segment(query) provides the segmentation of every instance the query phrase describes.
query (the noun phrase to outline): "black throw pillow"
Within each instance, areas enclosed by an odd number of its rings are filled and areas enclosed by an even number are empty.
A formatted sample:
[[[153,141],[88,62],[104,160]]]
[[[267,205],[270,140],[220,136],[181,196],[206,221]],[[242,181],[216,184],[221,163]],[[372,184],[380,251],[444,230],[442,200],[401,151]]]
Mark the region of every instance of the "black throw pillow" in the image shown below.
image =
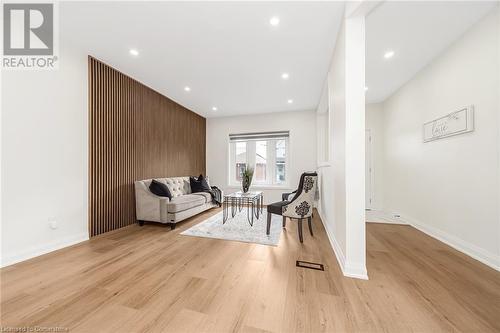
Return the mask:
[[[149,187],[150,191],[154,194],[158,196],[165,197],[169,197],[167,198],[172,199],[172,196],[169,190],[167,185],[161,182],[154,179],[153,179]]]
[[[211,189],[203,175],[200,175],[198,178],[194,177],[190,177],[190,184],[192,193],[202,192],[206,192],[211,190]]]

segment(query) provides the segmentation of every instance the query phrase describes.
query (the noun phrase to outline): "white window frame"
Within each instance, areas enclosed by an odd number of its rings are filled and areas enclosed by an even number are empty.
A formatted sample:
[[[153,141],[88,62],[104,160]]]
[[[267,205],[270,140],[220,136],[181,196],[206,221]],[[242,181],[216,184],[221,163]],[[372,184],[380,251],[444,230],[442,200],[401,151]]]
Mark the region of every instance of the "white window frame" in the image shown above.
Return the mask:
[[[257,182],[254,175],[251,187],[260,189],[271,188],[276,189],[289,187],[290,171],[290,136],[282,138],[265,138],[254,140],[240,140],[247,142],[246,157],[246,163],[255,169],[256,145],[248,143],[262,141],[272,142],[272,144],[267,146],[266,153],[266,178],[272,180],[272,182]],[[276,140],[285,140],[285,181],[282,183],[276,183]],[[228,187],[237,188],[241,187],[241,183],[236,180],[235,169],[236,159],[235,142],[228,140]]]

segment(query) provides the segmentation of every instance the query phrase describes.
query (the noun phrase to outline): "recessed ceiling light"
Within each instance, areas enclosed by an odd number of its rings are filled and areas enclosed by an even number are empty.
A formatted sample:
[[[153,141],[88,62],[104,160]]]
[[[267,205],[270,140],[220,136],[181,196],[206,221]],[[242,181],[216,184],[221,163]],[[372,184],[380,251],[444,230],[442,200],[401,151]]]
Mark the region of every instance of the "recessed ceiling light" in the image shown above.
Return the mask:
[[[364,88],[365,93],[368,89],[368,87],[366,85]]]
[[[212,109],[213,111],[217,111],[217,107],[213,106]]]
[[[288,101],[288,104],[292,104],[293,103],[293,99],[288,99],[287,103]]]
[[[282,79],[286,79],[285,80],[289,78],[289,74],[288,73],[284,73],[281,75]]]
[[[138,56],[139,54],[138,50],[134,49],[130,49],[129,52],[132,56]]]
[[[192,90],[191,89],[189,86],[185,86],[184,89],[187,93],[188,92]]]
[[[271,18],[270,21],[269,21],[272,26],[276,26],[279,25],[280,21],[279,17],[275,16]]]
[[[385,60],[386,59],[389,59],[393,57],[395,54],[395,52],[391,50],[387,51],[386,51],[384,55]]]

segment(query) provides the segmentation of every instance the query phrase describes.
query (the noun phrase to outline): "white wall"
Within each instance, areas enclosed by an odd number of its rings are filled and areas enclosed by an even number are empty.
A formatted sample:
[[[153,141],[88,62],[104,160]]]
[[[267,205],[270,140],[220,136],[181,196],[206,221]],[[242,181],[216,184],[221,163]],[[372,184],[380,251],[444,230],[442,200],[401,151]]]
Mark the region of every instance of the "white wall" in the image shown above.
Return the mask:
[[[497,55],[500,56],[500,8],[497,8]],[[497,118],[498,128],[497,135],[498,148],[497,146],[499,159],[498,166],[497,175],[500,175],[500,116],[498,116]],[[499,193],[496,207],[500,207],[500,176],[498,178],[498,193]],[[497,83],[500,89],[500,64],[497,64]],[[498,221],[499,225],[498,229],[499,249],[500,253],[500,208],[499,208],[498,217]],[[497,95],[497,104],[500,110],[500,92]],[[499,268],[500,267],[500,263],[498,263]]]
[[[359,278],[367,278],[365,259],[365,142],[364,60],[364,16],[358,16],[344,20],[336,41],[334,53],[328,76],[328,99],[330,114],[330,135],[318,132],[318,141],[329,140],[331,144],[330,161],[328,165],[319,164],[319,172],[321,192],[318,207],[323,223],[344,275]]]
[[[314,171],[316,167],[316,120],[314,111],[304,111],[302,112],[285,112],[247,116],[208,118],[206,128],[206,168],[211,184],[221,187],[227,193],[239,190],[239,187],[232,187],[228,186],[229,160],[228,138],[229,134],[287,130],[290,130],[289,147],[289,187],[263,187],[265,204],[281,201],[281,193],[297,189],[301,173],[308,171]],[[258,188],[252,185],[252,189]]]
[[[366,104],[366,129],[370,131],[371,137],[371,154],[372,180],[371,184],[372,200],[371,210],[382,210],[384,206],[383,190],[384,184],[384,165],[383,167],[384,131],[383,106],[381,103]]]
[[[339,259],[341,266],[344,266],[346,247],[346,221],[345,176],[345,26],[343,25],[336,40],[335,49],[331,65],[331,69],[328,74],[327,89],[328,93],[327,97],[330,111],[330,127],[331,131],[327,137],[321,137],[321,133],[317,133],[320,135],[319,140],[330,140],[331,151],[330,152],[330,165],[323,167],[319,169],[320,185],[321,192],[318,207],[324,225]]]
[[[346,107],[345,112],[346,119],[345,144],[346,212],[346,235],[347,239],[346,264],[345,270],[350,275],[360,278],[367,278],[366,261],[365,216],[365,95],[365,14],[358,14],[346,19],[345,24],[346,28],[345,59],[346,68],[345,83],[345,103]],[[365,10],[373,5],[369,3],[364,6]]]
[[[54,71],[2,71],[2,181],[1,185],[2,209],[1,219],[2,236],[1,261],[3,266],[88,239],[87,222],[87,56],[83,53],[70,52],[66,43],[62,42],[60,50],[60,68]],[[54,230],[49,227],[49,218],[58,222],[58,228]]]
[[[405,220],[480,260],[500,270],[499,160],[500,145],[499,134],[500,95],[499,76],[499,13],[498,8],[477,24],[440,56],[398,91],[383,104],[384,133],[383,166],[385,176],[378,174],[383,180],[384,210],[400,213]],[[475,105],[475,128],[474,132],[425,143],[422,142],[422,124],[468,105]]]
[[[328,100],[328,92],[327,85],[324,85],[323,89],[318,106],[316,112],[317,150],[317,159],[318,165],[325,164],[329,162],[330,158],[331,145],[330,140],[323,140],[331,132],[330,125],[330,118]]]

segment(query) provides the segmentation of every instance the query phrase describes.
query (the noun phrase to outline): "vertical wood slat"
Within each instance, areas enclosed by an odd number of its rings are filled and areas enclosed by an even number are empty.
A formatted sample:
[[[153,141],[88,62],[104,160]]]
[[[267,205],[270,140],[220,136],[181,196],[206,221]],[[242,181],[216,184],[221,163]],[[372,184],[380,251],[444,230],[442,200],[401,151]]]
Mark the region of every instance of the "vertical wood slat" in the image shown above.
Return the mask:
[[[89,233],[91,237],[135,223],[135,206],[134,181],[142,179],[205,174],[205,136],[206,120],[202,117],[133,79],[94,58],[89,56],[88,67],[89,143]]]

